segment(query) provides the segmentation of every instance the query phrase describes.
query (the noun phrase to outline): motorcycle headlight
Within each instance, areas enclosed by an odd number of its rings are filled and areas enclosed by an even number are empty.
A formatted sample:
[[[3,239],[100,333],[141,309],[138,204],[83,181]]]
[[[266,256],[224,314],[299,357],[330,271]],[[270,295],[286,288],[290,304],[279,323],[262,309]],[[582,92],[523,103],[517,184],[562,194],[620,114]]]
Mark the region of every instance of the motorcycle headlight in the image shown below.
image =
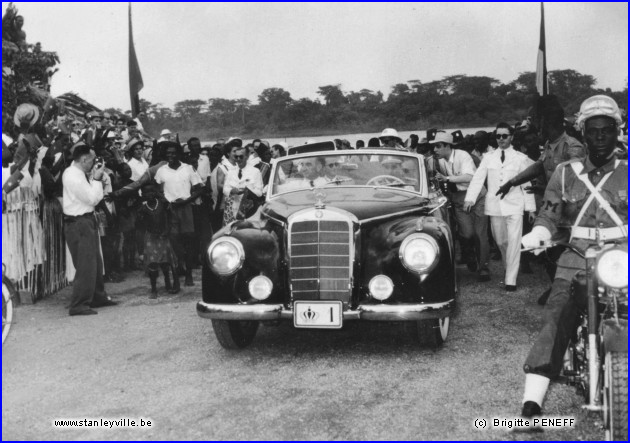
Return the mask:
[[[228,276],[233,274],[241,268],[245,258],[244,250],[241,242],[234,238],[230,237],[222,237],[212,242],[208,249],[209,264],[214,272],[223,276]]]
[[[596,270],[599,280],[604,284],[613,288],[623,288],[628,286],[628,252],[620,249],[610,249],[602,253],[599,258],[596,265]]]
[[[406,268],[411,271],[420,274],[428,274],[436,265],[439,258],[439,247],[435,239],[427,234],[423,233],[417,233],[409,236],[402,242],[399,252],[399,256],[401,261]]]

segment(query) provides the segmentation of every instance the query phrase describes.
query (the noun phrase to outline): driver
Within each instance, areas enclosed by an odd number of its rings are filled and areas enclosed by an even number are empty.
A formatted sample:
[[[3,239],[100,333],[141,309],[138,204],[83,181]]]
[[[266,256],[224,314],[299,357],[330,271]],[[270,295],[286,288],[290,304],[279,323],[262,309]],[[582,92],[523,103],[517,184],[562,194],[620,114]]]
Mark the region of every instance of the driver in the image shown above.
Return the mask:
[[[551,177],[545,193],[542,207],[531,232],[521,239],[525,248],[534,248],[549,240],[559,227],[571,225],[571,243],[581,249],[597,242],[595,226],[607,240],[620,239],[627,245],[627,180],[628,176],[627,163],[617,160],[614,155],[618,130],[622,120],[617,103],[610,97],[603,95],[596,95],[585,100],[581,106],[577,122],[583,134],[587,148],[587,158],[573,159],[559,165]],[[557,271],[545,312],[545,322],[523,366],[526,374],[522,411],[522,416],[528,418],[542,414],[542,405],[550,380],[558,376],[562,367],[564,354],[572,334],[578,306],[586,306],[585,294],[572,296],[570,292],[570,282],[576,272],[585,268],[584,260],[570,250],[566,250],[559,258]]]

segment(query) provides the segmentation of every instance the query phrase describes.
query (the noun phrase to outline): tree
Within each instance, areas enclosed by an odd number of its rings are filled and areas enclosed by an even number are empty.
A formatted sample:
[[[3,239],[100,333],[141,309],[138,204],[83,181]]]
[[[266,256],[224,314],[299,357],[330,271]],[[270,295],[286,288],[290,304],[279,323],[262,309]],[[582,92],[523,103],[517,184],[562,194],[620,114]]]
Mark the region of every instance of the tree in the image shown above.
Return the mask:
[[[293,101],[291,97],[289,92],[281,88],[266,88],[258,97],[260,107],[272,109],[276,111],[286,109],[289,104]]]
[[[182,117],[185,120],[189,120],[197,116],[201,113],[203,107],[206,103],[205,101],[197,99],[193,100],[186,100],[175,103],[174,108],[175,113]]]
[[[251,101],[245,98],[241,98],[235,101],[235,105],[241,112],[241,122],[244,126],[245,124],[245,110],[250,108],[251,102]]]
[[[325,102],[326,106],[336,108],[348,102],[346,98],[340,88],[342,86],[339,84],[333,85],[320,86],[317,93],[323,97]]]

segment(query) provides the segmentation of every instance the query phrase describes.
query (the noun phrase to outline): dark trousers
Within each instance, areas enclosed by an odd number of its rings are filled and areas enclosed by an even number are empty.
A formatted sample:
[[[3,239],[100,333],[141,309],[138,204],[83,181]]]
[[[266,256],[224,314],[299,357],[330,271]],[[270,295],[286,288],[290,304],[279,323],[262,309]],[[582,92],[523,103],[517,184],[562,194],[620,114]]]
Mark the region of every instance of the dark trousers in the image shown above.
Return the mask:
[[[64,228],[66,240],[76,271],[73,287],[72,298],[69,310],[71,314],[89,309],[93,301],[101,301],[107,299],[104,286],[103,275],[103,262],[100,250],[100,241],[96,219],[93,215],[77,218],[71,221],[66,221]]]
[[[198,247],[198,255],[201,259],[206,252],[212,238],[213,232],[211,220],[211,212],[210,205],[204,202],[200,205],[192,205],[195,230],[195,240]]]
[[[485,201],[485,196],[480,198],[473,207],[470,212],[465,212],[463,208],[466,191],[459,191],[451,194],[451,199],[458,228],[459,236],[472,246],[480,269],[488,269],[489,254],[488,227],[488,216],[484,215]],[[462,250],[466,249],[462,243]]]
[[[544,310],[544,325],[537,338],[525,362],[524,369],[525,373],[533,373],[553,379],[559,375],[562,368],[564,355],[575,329],[579,310],[584,309],[587,303],[585,295],[572,296],[570,289],[571,283],[565,279],[556,278],[553,283],[550,296]]]

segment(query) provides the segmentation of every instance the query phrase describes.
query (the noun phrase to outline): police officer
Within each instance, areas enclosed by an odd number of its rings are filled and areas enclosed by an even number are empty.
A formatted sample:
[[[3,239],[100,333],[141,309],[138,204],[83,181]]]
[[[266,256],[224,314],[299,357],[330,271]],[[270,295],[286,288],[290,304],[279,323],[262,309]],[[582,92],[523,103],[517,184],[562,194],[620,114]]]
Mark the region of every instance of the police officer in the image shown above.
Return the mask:
[[[594,228],[599,227],[608,239],[627,239],[627,163],[616,160],[614,153],[621,116],[618,106],[612,98],[600,94],[586,99],[581,106],[578,121],[586,142],[588,154],[583,160],[576,159],[560,164],[552,176],[546,189],[542,207],[531,232],[522,238],[522,244],[527,248],[533,248],[551,239],[560,226],[571,226],[571,242],[581,249],[596,241]],[[558,376],[562,368],[563,356],[568,345],[578,305],[587,301],[573,299],[570,294],[570,282],[577,270],[584,269],[584,260],[570,250],[566,250],[559,258],[557,271],[545,312],[545,323],[525,362],[524,369],[526,376],[522,415],[526,418],[541,414],[541,409],[550,379]],[[605,209],[586,185],[587,180],[610,205]]]

